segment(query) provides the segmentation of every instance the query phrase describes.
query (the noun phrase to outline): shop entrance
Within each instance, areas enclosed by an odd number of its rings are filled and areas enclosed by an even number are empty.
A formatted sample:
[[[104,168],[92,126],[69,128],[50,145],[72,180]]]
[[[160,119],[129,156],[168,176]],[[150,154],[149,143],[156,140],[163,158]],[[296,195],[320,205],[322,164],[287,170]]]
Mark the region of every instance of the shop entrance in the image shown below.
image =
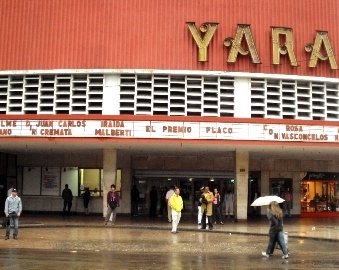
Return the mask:
[[[300,189],[301,193],[300,197],[301,203],[301,212],[305,214],[322,215],[328,214],[331,215],[339,216],[339,174],[335,173],[319,173],[309,172],[302,181]]]
[[[226,189],[230,189],[234,190],[234,180],[231,175],[231,173],[219,172],[214,172],[213,174],[204,172],[200,173],[194,172],[177,172],[176,174],[172,172],[156,176],[157,172],[137,172],[134,176],[132,186],[135,185],[139,192],[138,215],[149,215],[154,217],[154,211],[150,210],[156,208],[156,217],[166,216],[167,207],[165,201],[165,197],[166,193],[171,186],[179,186],[184,203],[184,208],[182,212],[184,214],[197,215],[197,210],[198,202],[201,193],[200,189],[204,186],[208,186],[212,192],[215,187],[223,195]],[[156,206],[152,208],[151,203],[151,197],[155,195]],[[211,175],[213,176],[207,176],[206,174]]]

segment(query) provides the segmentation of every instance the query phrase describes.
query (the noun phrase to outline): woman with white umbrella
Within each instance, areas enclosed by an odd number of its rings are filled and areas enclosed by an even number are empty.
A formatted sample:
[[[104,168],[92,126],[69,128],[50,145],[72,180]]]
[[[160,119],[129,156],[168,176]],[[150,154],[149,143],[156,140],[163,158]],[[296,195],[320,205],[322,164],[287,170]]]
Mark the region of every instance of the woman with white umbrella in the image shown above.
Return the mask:
[[[270,223],[269,236],[269,240],[266,252],[262,252],[263,257],[268,257],[273,254],[276,242],[278,242],[279,245],[283,253],[282,259],[287,259],[288,257],[288,252],[286,246],[285,239],[284,241],[283,224],[283,214],[282,210],[277,202],[273,201],[269,205],[267,209],[267,216]]]

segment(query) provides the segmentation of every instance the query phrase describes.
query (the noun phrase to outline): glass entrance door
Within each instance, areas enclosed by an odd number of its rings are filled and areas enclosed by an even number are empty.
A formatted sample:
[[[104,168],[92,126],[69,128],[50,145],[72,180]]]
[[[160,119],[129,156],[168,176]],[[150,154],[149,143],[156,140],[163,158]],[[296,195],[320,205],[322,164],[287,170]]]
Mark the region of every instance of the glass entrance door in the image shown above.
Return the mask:
[[[200,178],[186,177],[143,177],[135,177],[134,183],[139,191],[140,196],[138,206],[138,215],[148,215],[153,216],[151,212],[151,208],[154,209],[152,206],[152,201],[156,200],[156,212],[158,217],[166,216],[167,205],[165,205],[164,198],[166,193],[171,186],[179,186],[184,205],[183,214],[189,214],[196,215],[197,211],[198,201],[200,197],[201,191],[200,192],[201,187],[209,186],[211,193],[216,187],[221,195],[222,197],[227,190],[234,191],[234,179],[230,178],[208,178],[204,177]],[[154,194],[156,194],[156,198],[154,198]]]

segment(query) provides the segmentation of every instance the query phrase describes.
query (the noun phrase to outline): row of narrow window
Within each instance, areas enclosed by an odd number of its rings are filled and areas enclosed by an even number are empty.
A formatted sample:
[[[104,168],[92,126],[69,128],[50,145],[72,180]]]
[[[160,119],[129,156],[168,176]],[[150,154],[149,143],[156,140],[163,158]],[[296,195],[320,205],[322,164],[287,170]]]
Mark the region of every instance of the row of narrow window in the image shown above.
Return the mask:
[[[0,114],[101,114],[102,110],[103,94],[104,78],[103,74],[48,74],[46,75],[20,75],[0,76]]]
[[[211,116],[222,117],[234,117],[235,101],[235,78],[226,76],[191,75],[120,74],[120,91],[118,100],[104,101],[113,106],[119,106],[119,113],[123,115]],[[31,75],[0,75],[0,114],[102,114],[104,93],[105,78],[104,74],[53,74]],[[252,118],[304,119],[323,120],[339,120],[339,83],[258,78],[252,78],[250,82],[251,108],[248,108]]]

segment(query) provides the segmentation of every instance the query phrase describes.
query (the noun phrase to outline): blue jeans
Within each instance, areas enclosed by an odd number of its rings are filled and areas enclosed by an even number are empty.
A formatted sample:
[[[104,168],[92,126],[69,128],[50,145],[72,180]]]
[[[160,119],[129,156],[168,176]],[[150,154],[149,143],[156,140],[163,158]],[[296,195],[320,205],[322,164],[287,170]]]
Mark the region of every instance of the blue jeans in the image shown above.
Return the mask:
[[[10,223],[11,224],[7,224],[6,229],[6,236],[9,236],[10,234],[10,230],[11,226],[14,226],[13,236],[17,236],[18,235],[18,231],[19,219],[17,215],[15,214],[9,214],[8,219],[9,217]]]
[[[107,212],[105,220],[106,225],[107,223],[110,219],[111,215],[113,215],[112,220],[112,222],[110,223],[114,224],[116,220],[117,212],[117,208],[119,207],[117,207],[114,209],[112,209],[109,205],[107,208]]]
[[[288,253],[284,236],[284,232],[282,231],[280,231],[273,235],[270,234],[269,244],[268,245],[266,253],[271,255],[271,253],[272,255],[277,242],[284,255],[287,255]]]

